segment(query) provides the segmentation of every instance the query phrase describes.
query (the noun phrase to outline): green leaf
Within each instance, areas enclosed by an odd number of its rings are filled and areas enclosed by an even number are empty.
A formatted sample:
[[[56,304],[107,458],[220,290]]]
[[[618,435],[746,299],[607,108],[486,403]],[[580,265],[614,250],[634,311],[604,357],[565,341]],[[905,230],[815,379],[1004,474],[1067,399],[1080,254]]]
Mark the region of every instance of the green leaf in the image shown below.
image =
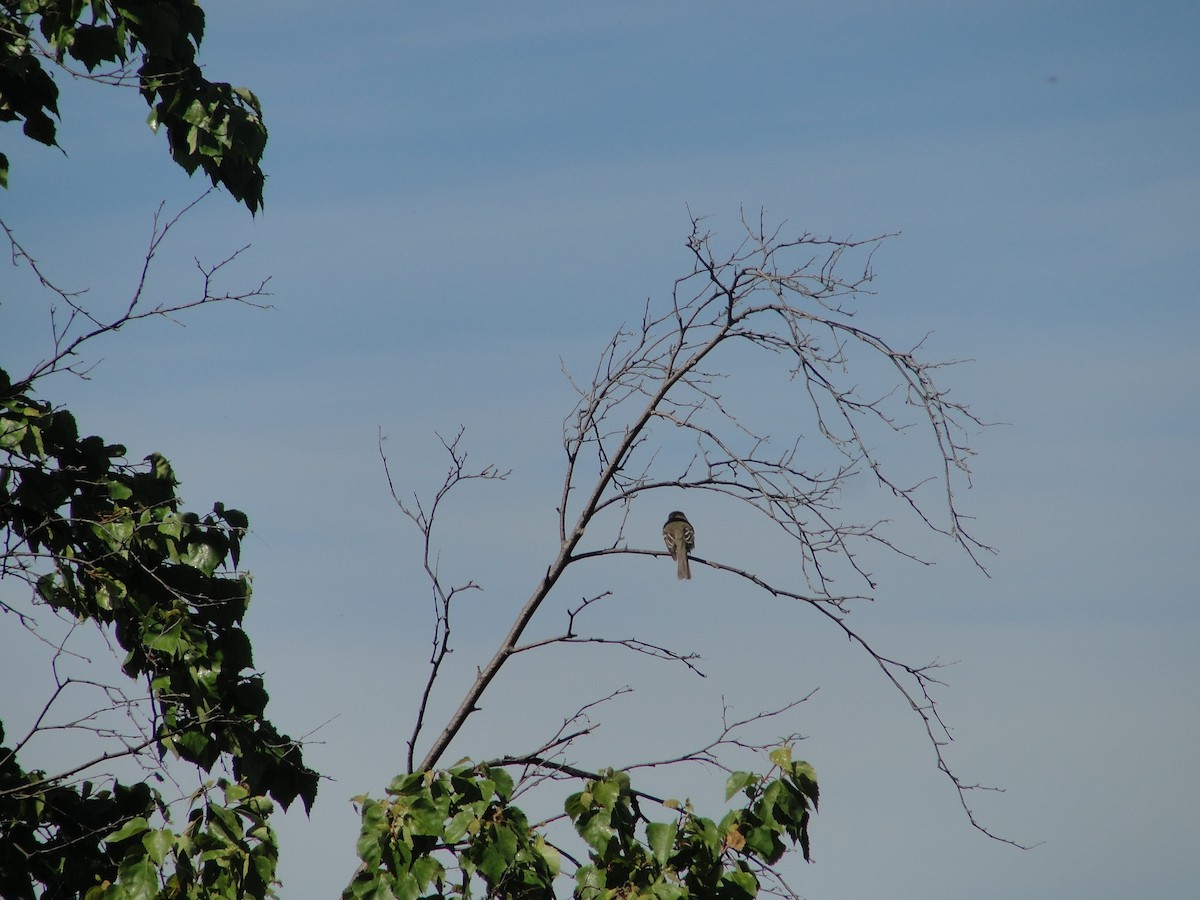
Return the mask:
[[[190,544],[185,552],[181,556],[181,561],[193,568],[197,569],[209,576],[213,575],[222,560],[222,553],[207,540],[200,540]]]
[[[720,825],[707,818],[698,816],[690,816],[686,821],[686,830],[689,836],[707,849],[714,856],[720,851],[724,836],[738,820],[739,811],[732,811],[722,818]]]
[[[490,779],[495,783],[495,792],[499,799],[506,802],[511,799],[514,788],[514,783],[510,774],[503,769],[497,768],[489,771]]]
[[[781,824],[794,826],[799,823],[808,810],[808,802],[805,796],[792,784],[783,782],[776,782],[781,789],[771,797],[773,819]]]
[[[747,827],[743,825],[741,831],[745,838],[745,851],[758,856],[770,863],[776,862],[784,853],[785,847],[778,834],[777,829],[766,825],[760,825],[756,827]]]
[[[576,821],[576,828],[579,834],[592,849],[600,854],[604,854],[615,835],[615,831],[605,816],[597,814],[588,814]]]
[[[210,120],[211,116],[209,108],[198,99],[194,99],[184,112],[181,117],[183,121],[195,126],[206,126]]]
[[[818,808],[819,798],[819,790],[814,769],[808,762],[798,761],[792,765],[791,776],[797,788],[811,800],[814,808]]]
[[[143,836],[142,843],[147,852],[148,856],[156,866],[161,866],[175,843],[175,836],[171,831],[163,829],[150,831]]]
[[[501,849],[494,846],[488,846],[483,851],[478,862],[478,868],[480,873],[490,885],[498,885],[508,865],[508,861]]]
[[[725,789],[725,800],[727,802],[736,794],[745,788],[750,785],[757,784],[760,780],[760,776],[750,772],[732,772],[726,780]]]
[[[182,538],[183,533],[185,526],[181,518],[177,515],[172,515],[162,520],[157,527],[158,532],[166,536],[178,540]]]
[[[211,826],[218,826],[228,842],[236,842],[241,840],[243,836],[242,824],[238,816],[231,810],[225,807],[211,803],[206,806]],[[212,835],[217,836],[217,828],[210,828]]]
[[[771,762],[785,772],[790,772],[792,764],[792,748],[788,745],[784,745],[771,751],[769,755]]]
[[[676,823],[651,823],[646,826],[647,843],[655,859],[660,866],[665,865],[673,852],[678,829]]]
[[[576,870],[576,882],[578,886],[575,893],[576,897],[592,898],[602,896],[606,886],[605,872],[597,866],[585,865]]]
[[[134,533],[134,524],[127,516],[113,521],[98,523],[92,529],[95,535],[105,542],[113,551],[123,554],[128,551],[128,544]]]
[[[182,620],[178,620],[165,630],[155,633],[147,633],[143,638],[143,644],[149,649],[174,656],[180,653],[183,642],[181,638],[183,624]]]
[[[536,835],[535,850],[541,858],[548,868],[552,877],[557,877],[561,870],[561,855],[559,851],[551,845],[547,843],[544,837],[540,833]]]
[[[564,802],[564,810],[568,816],[572,821],[576,821],[587,812],[591,804],[591,796],[590,792],[578,792],[568,796]]]
[[[28,425],[25,421],[8,418],[0,418],[0,449],[9,450],[14,450],[18,448],[28,432]]]
[[[108,494],[111,499],[115,501],[122,501],[130,499],[133,495],[133,490],[128,485],[121,481],[116,479],[109,479],[107,483]]]
[[[428,856],[421,856],[414,861],[410,870],[418,886],[418,890],[424,891],[431,882],[445,880],[445,868],[438,860]]]
[[[752,873],[738,870],[727,873],[723,879],[726,883],[736,887],[739,892],[750,898],[756,897],[759,889],[759,883],[756,877]]]
[[[496,786],[492,780],[481,776],[474,781],[474,789],[471,793],[489,801],[496,793]]]
[[[416,772],[410,774],[397,776],[387,786],[386,791],[389,795],[400,796],[419,794],[427,791],[426,772]]]
[[[105,837],[105,842],[110,844],[119,842],[143,833],[149,829],[149,824],[146,818],[138,816],[125,823],[122,827],[111,833]]]
[[[445,827],[446,820],[449,814],[449,798],[444,796],[436,799],[422,797],[414,801],[407,814],[407,822],[415,834],[440,837]]]
[[[382,847],[380,841],[380,835],[374,830],[368,831],[364,825],[363,831],[356,843],[356,853],[368,870],[375,870],[379,868],[382,858]]]
[[[420,893],[420,887],[415,877],[409,872],[405,872],[398,875],[392,888],[392,892],[398,900],[417,900]]]
[[[651,893],[656,900],[684,900],[690,896],[688,889],[682,885],[666,881],[657,881],[651,888]]]
[[[455,843],[462,839],[474,825],[480,821],[474,810],[467,808],[456,813],[447,824],[443,833],[444,840],[448,843]]]
[[[118,873],[118,896],[123,900],[155,900],[159,893],[158,888],[157,869],[149,858],[129,856],[123,860]]]
[[[392,880],[377,873],[373,878],[363,881],[356,881],[349,889],[350,895],[361,900],[395,900],[395,895],[389,887],[387,882]]]
[[[610,810],[616,805],[621,795],[621,787],[615,780],[602,780],[594,783],[592,787],[592,793],[596,803],[605,809]]]
[[[95,572],[95,597],[97,608],[111,612],[118,608],[123,602],[127,595],[127,590],[124,584],[105,576],[99,572]]]

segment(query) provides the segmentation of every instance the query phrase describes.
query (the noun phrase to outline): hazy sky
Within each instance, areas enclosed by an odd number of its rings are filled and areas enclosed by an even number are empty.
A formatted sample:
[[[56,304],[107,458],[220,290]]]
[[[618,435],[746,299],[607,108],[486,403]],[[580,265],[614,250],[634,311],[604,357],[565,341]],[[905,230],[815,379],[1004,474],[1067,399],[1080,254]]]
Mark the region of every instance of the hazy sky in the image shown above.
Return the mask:
[[[254,528],[243,559],[256,578],[249,628],[279,727],[295,735],[317,730],[307,758],[327,776],[311,821],[295,810],[282,820],[284,897],[335,897],[353,872],[356,818],[347,798],[381,789],[401,767],[428,643],[430,609],[411,527],[391,504],[376,447],[380,429],[402,489],[430,491],[441,476],[435,435],[465,426],[472,459],[514,470],[507,483],[480,486],[447,509],[445,569],[488,588],[467,600],[454,672],[434,714],[438,726],[552,556],[561,425],[573,402],[559,365],[587,371],[613,331],[687,271],[688,207],[733,239],[741,206],[806,231],[845,237],[895,232],[874,258],[876,296],[861,303],[860,323],[905,343],[925,336],[931,357],[972,359],[943,377],[992,427],[976,437],[976,487],[962,498],[981,538],[998,550],[985,577],[945,548],[932,568],[886,564],[876,604],[855,614],[857,626],[885,652],[910,662],[956,661],[939,696],[956,739],[947,755],[964,780],[1007,788],[975,799],[983,823],[1037,849],[1020,852],[970,828],[913,715],[865,657],[814,618],[703,571],[681,586],[664,560],[622,562],[577,589],[617,591],[602,615],[705,655],[708,680],[598,652],[549,656],[503,680],[449,758],[525,750],[577,704],[627,682],[638,688],[579,758],[591,765],[629,761],[640,741],[668,751],[713,733],[723,697],[747,714],[819,687],[786,725],[809,736],[796,751],[817,767],[824,802],[812,828],[815,864],[792,863],[792,884],[809,897],[1195,897],[1200,703],[1195,565],[1200,491],[1200,311],[1200,7],[1191,2],[484,3],[438,4],[208,1],[208,76],[252,87],[263,101],[270,133],[266,210],[254,220],[226,196],[207,197],[160,256],[153,284],[161,296],[187,296],[196,267],[251,243],[226,286],[271,278],[273,312],[225,308],[130,329],[95,347],[92,381],[51,380],[42,393],[73,408],[84,428],[128,445],[133,460],[157,449],[173,460],[193,510],[220,500],[248,511]],[[0,129],[13,169],[0,213],[49,274],[110,310],[129,295],[158,203],[176,211],[204,188],[171,164],[135,93],[64,85],[59,154]],[[46,301],[20,270],[0,271],[0,365],[18,375],[49,350]],[[703,549],[753,569],[755,553],[689,496]],[[695,771],[675,789],[715,810],[723,779]],[[666,509],[648,503],[630,538],[655,548]]]

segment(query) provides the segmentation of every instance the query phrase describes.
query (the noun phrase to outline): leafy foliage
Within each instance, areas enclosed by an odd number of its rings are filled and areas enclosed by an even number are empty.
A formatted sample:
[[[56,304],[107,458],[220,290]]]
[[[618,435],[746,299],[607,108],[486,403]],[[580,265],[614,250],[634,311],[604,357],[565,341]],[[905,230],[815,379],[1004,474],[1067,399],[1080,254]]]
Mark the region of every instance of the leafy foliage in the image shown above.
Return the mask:
[[[273,805],[264,798],[250,795],[243,786],[220,781],[223,803],[212,802],[206,791],[197,794],[186,827],[180,832],[153,828],[146,818],[131,819],[104,839],[111,852],[121,855],[117,883],[100,883],[85,894],[86,900],[120,900],[163,895],[174,898],[254,898],[270,896],[278,857],[277,841],[268,821]]]
[[[15,754],[3,745],[4,735],[0,728],[0,896],[20,900],[35,897],[34,884],[41,884],[63,896],[78,896],[105,879],[116,877],[120,857],[105,844],[104,836],[130,820],[145,821],[157,811],[157,797],[146,783],[126,784],[114,781],[108,789],[98,790],[88,781],[77,787],[46,783],[44,771],[22,772],[16,761]]]
[[[196,0],[0,0],[0,121],[21,122],[25,136],[49,146],[57,146],[58,87],[43,66],[43,59],[78,76],[109,83],[135,82],[151,109],[149,124],[165,129],[171,155],[190,175],[199,169],[254,212],[262,205],[265,177],[259,165],[268,139],[259,102],[250,90],[206,79],[195,57],[204,34],[205,14]],[[9,159],[0,152],[0,184],[7,186]]]
[[[243,859],[237,896],[262,896],[273,874],[274,841],[264,823],[273,799],[286,808],[299,796],[307,809],[315,798],[318,775],[304,765],[299,745],[264,718],[268,698],[261,676],[252,671],[251,644],[241,626],[251,596],[249,578],[235,571],[248,521],[244,513],[219,503],[204,518],[181,510],[174,473],[167,459],[153,453],[141,467],[121,463],[126,449],[93,436],[80,437],[74,416],[38,400],[0,370],[0,527],[6,535],[0,575],[24,578],[33,585],[39,601],[80,621],[91,621],[109,630],[123,653],[123,674],[148,685],[152,719],[141,735],[127,735],[115,756],[173,756],[208,772],[221,763],[231,768],[235,783],[223,783],[226,804],[213,803],[206,789],[195,796],[187,827],[178,835],[149,826],[154,814],[170,819],[163,797],[147,784],[114,783],[102,790],[68,781],[80,768],[56,775],[20,769],[15,749],[0,747],[0,883],[4,897],[32,897],[35,881],[51,890],[72,893],[106,884],[133,886],[160,869],[169,852],[176,861],[174,879],[182,885],[195,875],[183,861],[198,854],[208,865],[221,854],[207,844],[227,841],[225,852]],[[105,896],[146,896],[130,886]],[[182,888],[174,896],[193,896]]]
[[[746,805],[730,810],[719,822],[696,814],[689,802],[657,801],[633,790],[627,773],[609,770],[584,778],[583,789],[565,798],[564,811],[585,846],[589,862],[575,865],[573,895],[590,900],[642,897],[669,900],[755,897],[789,843],[799,846],[809,860],[808,820],[819,799],[813,769],[805,762],[793,762],[789,746],[772,752],[773,770],[766,776],[734,771],[728,779],[726,801],[741,794]],[[446,771],[418,772],[395,778],[383,799],[356,798],[362,810],[362,826],[357,848],[362,864],[342,898],[470,897],[480,884],[488,897],[553,898],[567,853],[549,842],[545,823],[531,827],[524,812],[510,803],[514,788],[512,778],[498,766],[462,764]],[[648,799],[674,811],[673,821],[655,822],[644,817],[639,804]]]
[[[362,827],[356,849],[363,862],[343,897],[378,897],[417,898],[435,886],[437,895],[471,896],[472,880],[477,875],[487,886],[489,896],[553,897],[549,887],[558,871],[556,854],[529,826],[524,813],[509,804],[514,781],[501,769],[464,765],[447,771],[414,773],[393,779],[383,799],[356,798],[362,810]]]
[[[274,882],[278,854],[276,839],[266,820],[274,808],[268,799],[253,796],[242,786],[221,780],[221,802],[213,801],[207,786],[193,796],[187,824],[178,832],[152,826],[153,816],[167,817],[160,797],[146,784],[114,784],[111,790],[97,790],[86,781],[80,790],[59,786],[36,791],[21,788],[22,778],[42,773],[19,773],[10,754],[0,764],[0,816],[4,839],[0,844],[0,896],[14,900],[36,897],[35,882],[46,887],[46,896],[84,897],[88,900],[121,900],[161,896],[174,898],[267,897]],[[49,841],[39,841],[40,832],[54,835]]]

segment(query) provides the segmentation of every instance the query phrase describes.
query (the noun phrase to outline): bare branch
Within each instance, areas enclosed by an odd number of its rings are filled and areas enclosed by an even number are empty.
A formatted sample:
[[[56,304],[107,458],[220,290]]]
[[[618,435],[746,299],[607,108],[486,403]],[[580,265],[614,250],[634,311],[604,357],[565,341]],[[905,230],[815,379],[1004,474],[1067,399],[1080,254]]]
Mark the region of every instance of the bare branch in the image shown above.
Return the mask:
[[[621,638],[585,637],[568,634],[557,635],[514,647],[510,653],[514,654],[555,644],[586,644],[618,646],[656,659],[672,661],[681,663],[694,673],[702,677],[707,677],[694,663],[700,656],[694,653],[685,654],[635,638]]]
[[[621,696],[632,692],[631,687],[625,686],[584,704],[571,715],[565,718],[557,731],[539,747],[527,752],[509,756],[510,762],[519,759],[531,760],[519,777],[513,797],[533,789],[544,780],[555,780],[563,775],[559,770],[546,768],[531,761],[554,760],[561,763],[566,752],[576,741],[593,733],[601,725],[591,717],[594,710]]]
[[[625,771],[678,765],[682,763],[698,763],[728,771],[729,767],[722,762],[720,751],[732,748],[759,753],[779,745],[803,740],[803,736],[794,732],[784,735],[775,735],[768,741],[764,742],[741,737],[742,733],[764,722],[775,719],[796,708],[816,694],[816,689],[781,706],[754,714],[743,719],[730,721],[731,707],[723,701],[722,718],[722,729],[718,736],[707,744],[676,756],[653,761],[638,761],[628,763],[621,768]]]
[[[582,612],[593,604],[612,595],[609,590],[598,595],[582,599],[578,607],[567,611],[568,620],[567,629],[563,634],[542,638],[512,648],[512,655],[557,644],[589,644],[618,646],[631,651],[657,659],[681,663],[694,673],[702,677],[707,677],[694,663],[700,656],[695,653],[685,653],[639,639],[635,637],[617,638],[594,636],[582,636],[576,632],[576,621]],[[601,553],[615,553],[623,551],[611,549]]]
[[[465,482],[480,480],[504,480],[508,474],[491,465],[472,473],[466,470],[467,452],[458,448],[466,429],[460,427],[454,438],[448,441],[438,436],[451,461],[443,482],[430,501],[423,501],[415,493],[410,500],[403,500],[397,492],[383,445],[385,438],[380,430],[377,445],[391,495],[398,508],[415,524],[421,533],[423,542],[422,561],[433,594],[435,621],[430,659],[430,670],[423,689],[414,726],[408,742],[408,770],[413,771],[416,744],[421,733],[432,693],[445,659],[451,652],[451,609],[454,598],[462,592],[483,589],[473,581],[459,586],[446,587],[439,576],[437,552],[433,540],[435,521],[440,506],[451,491]]]
[[[50,305],[51,355],[36,364],[14,387],[17,392],[23,391],[39,379],[64,370],[86,379],[94,363],[88,363],[80,358],[81,347],[99,337],[117,331],[132,322],[153,317],[172,319],[184,311],[215,303],[233,302],[261,309],[271,308],[263,299],[270,296],[267,287],[269,279],[263,279],[254,287],[237,291],[218,291],[214,281],[249,248],[243,247],[214,264],[207,265],[196,259],[195,264],[201,276],[201,290],[190,299],[147,303],[148,281],[153,260],[170,234],[184,217],[214,189],[210,188],[168,218],[164,218],[164,204],[160,204],[153,217],[150,239],[129,297],[115,315],[104,316],[83,304],[84,290],[69,290],[61,287],[46,276],[33,256],[18,242],[13,231],[4,221],[0,221],[10,246],[10,259],[13,265],[27,267],[41,286],[49,291],[56,300]]]

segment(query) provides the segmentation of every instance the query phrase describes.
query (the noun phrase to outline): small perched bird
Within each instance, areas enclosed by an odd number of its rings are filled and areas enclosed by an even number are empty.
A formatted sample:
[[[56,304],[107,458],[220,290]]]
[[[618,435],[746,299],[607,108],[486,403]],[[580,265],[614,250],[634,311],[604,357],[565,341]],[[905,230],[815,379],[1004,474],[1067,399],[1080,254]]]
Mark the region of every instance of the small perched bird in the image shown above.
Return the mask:
[[[677,579],[691,579],[688,553],[695,547],[695,533],[692,525],[682,511],[673,511],[669,515],[667,520],[663,527],[663,536],[666,547],[677,562]]]

